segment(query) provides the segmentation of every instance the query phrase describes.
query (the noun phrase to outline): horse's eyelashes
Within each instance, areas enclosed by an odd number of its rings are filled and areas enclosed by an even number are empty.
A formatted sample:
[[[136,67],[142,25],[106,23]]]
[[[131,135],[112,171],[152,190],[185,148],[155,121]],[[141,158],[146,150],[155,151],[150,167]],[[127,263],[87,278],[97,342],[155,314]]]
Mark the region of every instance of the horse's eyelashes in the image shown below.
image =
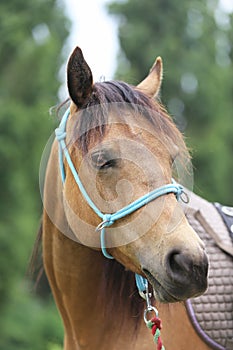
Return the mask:
[[[116,160],[110,153],[102,151],[100,151],[92,154],[91,157],[92,162],[95,168],[100,169],[98,170],[110,168],[116,166],[117,162],[117,158]]]
[[[98,169],[106,169],[115,167],[117,165],[117,161],[116,159],[112,159],[107,161]]]

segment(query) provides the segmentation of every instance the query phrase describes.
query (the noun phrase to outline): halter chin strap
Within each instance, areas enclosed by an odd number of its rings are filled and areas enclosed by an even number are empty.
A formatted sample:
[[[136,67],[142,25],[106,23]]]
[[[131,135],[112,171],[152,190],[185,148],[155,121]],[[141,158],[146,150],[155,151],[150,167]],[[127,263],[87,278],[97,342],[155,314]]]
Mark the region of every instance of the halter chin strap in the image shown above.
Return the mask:
[[[173,180],[171,184],[167,184],[152,191],[148,193],[126,206],[112,214],[105,214],[100,211],[96,206],[86,191],[75,168],[68,151],[65,140],[66,138],[66,125],[68,118],[70,114],[70,109],[68,108],[63,117],[58,128],[55,131],[56,138],[59,144],[59,163],[62,181],[64,183],[66,177],[63,159],[63,155],[65,157],[69,167],[80,190],[83,196],[89,205],[93,210],[103,221],[96,227],[96,231],[100,231],[100,237],[101,249],[103,254],[106,258],[113,259],[113,258],[107,251],[105,243],[105,228],[109,227],[117,221],[132,213],[157,198],[166,194],[173,193],[176,195],[177,200],[179,200],[184,192],[183,187],[179,184],[178,184]],[[146,279],[139,275],[135,273],[136,282],[140,295],[146,291],[148,283]]]

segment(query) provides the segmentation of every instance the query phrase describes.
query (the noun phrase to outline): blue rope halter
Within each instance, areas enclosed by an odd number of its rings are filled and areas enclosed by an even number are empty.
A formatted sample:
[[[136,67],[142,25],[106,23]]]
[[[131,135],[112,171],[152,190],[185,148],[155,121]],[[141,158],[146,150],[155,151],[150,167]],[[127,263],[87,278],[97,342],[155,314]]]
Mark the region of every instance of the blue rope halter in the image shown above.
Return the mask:
[[[66,125],[68,118],[70,114],[70,109],[68,108],[65,113],[60,123],[59,127],[55,129],[56,138],[59,144],[59,165],[61,174],[62,182],[64,183],[66,177],[65,172],[63,160],[63,155],[65,157],[69,167],[80,190],[83,196],[89,205],[93,210],[103,221],[96,227],[96,231],[100,231],[100,239],[101,249],[103,254],[106,258],[113,259],[113,257],[107,252],[105,242],[105,228],[111,226],[116,221],[130,214],[149,203],[157,198],[166,194],[174,193],[178,201],[184,191],[182,186],[174,182],[170,184],[165,185],[154,190],[148,193],[126,206],[112,214],[105,214],[100,211],[96,206],[86,191],[75,168],[68,151],[65,140],[66,138]],[[137,274],[135,274],[137,288],[138,288],[140,295],[146,291],[148,284],[147,279]]]

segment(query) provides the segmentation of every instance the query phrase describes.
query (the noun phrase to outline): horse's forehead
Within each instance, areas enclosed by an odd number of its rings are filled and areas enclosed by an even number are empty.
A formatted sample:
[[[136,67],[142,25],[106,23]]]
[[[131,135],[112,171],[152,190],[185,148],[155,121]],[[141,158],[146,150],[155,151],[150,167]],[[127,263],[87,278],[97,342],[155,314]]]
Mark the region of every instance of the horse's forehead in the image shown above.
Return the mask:
[[[142,140],[144,136],[147,139],[150,135],[154,137],[158,136],[156,132],[155,128],[143,115],[131,113],[127,111],[122,112],[124,113],[118,114],[114,113],[110,113],[108,119],[108,124],[109,136],[114,134],[120,136],[126,136],[133,139],[136,137],[140,137]]]
[[[90,138],[89,151],[99,145],[107,142],[111,148],[115,148],[117,144],[116,139],[121,145],[121,140],[130,140],[135,141],[139,144],[146,145],[151,152],[164,157],[172,150],[175,146],[171,139],[155,126],[152,121],[147,118],[143,113],[135,112],[130,106],[124,104],[122,109],[120,104],[119,108],[114,105],[114,108],[110,108],[107,119],[103,122],[105,126],[105,130],[100,139]],[[75,122],[77,114],[77,107],[71,102],[70,112],[71,110],[71,120]],[[73,122],[69,123],[69,129],[72,130],[73,126]],[[126,142],[124,142],[124,152],[126,149]],[[128,146],[132,147],[132,143],[128,142]],[[97,127],[100,127],[99,121],[97,121]]]
[[[109,140],[110,143],[112,139],[125,140],[131,140],[140,144],[146,145],[150,149],[158,149],[158,145],[163,148],[167,148],[167,138],[156,130],[155,126],[152,123],[141,116],[137,116],[137,119],[133,114],[127,113],[129,114],[125,114],[119,118],[110,115],[108,126],[108,131],[104,137],[104,141]]]

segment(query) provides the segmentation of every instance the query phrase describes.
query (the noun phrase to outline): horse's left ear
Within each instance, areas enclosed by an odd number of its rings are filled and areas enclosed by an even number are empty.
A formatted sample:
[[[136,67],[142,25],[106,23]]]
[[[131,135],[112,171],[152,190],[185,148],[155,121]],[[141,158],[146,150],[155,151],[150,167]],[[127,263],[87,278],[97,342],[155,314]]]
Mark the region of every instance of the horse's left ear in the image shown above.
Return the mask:
[[[91,70],[84,58],[81,49],[78,47],[76,47],[70,57],[68,62],[67,69],[67,82],[69,94],[72,100],[78,108],[81,108],[92,92],[93,83],[93,79]]]
[[[155,97],[158,95],[162,81],[163,71],[163,66],[161,57],[157,57],[154,64],[150,70],[150,71],[147,77],[140,83],[137,86],[138,89],[146,94],[151,97]]]

